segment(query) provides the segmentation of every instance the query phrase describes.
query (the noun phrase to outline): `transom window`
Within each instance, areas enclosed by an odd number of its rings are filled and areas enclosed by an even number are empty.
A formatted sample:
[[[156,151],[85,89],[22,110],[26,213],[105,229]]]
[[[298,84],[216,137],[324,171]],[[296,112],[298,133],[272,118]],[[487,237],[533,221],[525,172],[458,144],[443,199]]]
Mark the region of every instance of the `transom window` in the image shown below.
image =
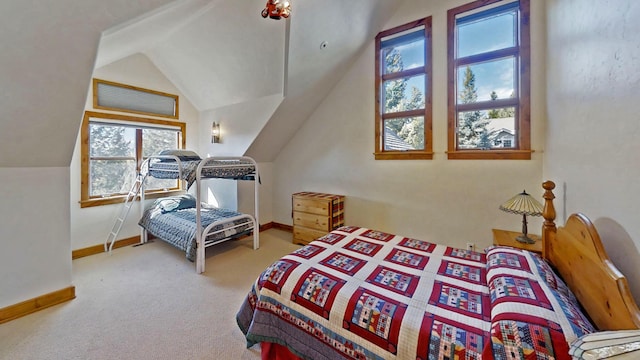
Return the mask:
[[[476,1],[448,11],[448,108],[449,135],[448,140],[448,159],[530,159],[530,87],[529,12],[529,0],[511,1],[494,0],[490,1]]]
[[[397,159],[431,159],[433,155],[432,151],[431,70],[431,16],[420,20],[381,32],[376,37],[376,79],[375,160]]]
[[[151,155],[158,154],[161,150],[184,148],[185,124],[178,122],[143,118],[124,115],[92,112],[86,111],[82,126],[82,186],[81,203],[82,207],[121,202],[132,187],[142,161]],[[148,178],[145,183],[145,194],[165,194],[174,191],[179,191],[181,184],[176,180]]]

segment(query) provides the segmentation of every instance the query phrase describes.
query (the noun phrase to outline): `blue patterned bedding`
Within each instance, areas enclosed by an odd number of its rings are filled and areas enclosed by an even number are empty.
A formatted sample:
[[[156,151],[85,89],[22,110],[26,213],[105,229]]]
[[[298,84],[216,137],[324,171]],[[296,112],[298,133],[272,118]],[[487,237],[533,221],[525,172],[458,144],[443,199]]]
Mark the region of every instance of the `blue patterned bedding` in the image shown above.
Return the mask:
[[[181,161],[182,167],[182,179],[187,181],[189,187],[196,181],[196,176],[197,168],[201,161],[206,161],[206,165],[202,171],[202,178],[245,179],[256,172],[254,163],[244,160],[223,160],[205,159],[203,160],[197,160]],[[149,175],[155,178],[164,179],[178,179],[178,164],[174,161],[170,159],[164,159],[163,161],[151,162],[149,169]]]
[[[138,223],[151,234],[181,250],[185,251],[187,259],[194,261],[196,257],[196,211],[195,207],[170,211],[166,212],[159,206],[158,200],[146,210]],[[206,241],[216,241],[232,237],[241,236],[250,231],[252,223],[249,219],[243,219],[229,223],[222,224],[214,227],[212,231],[223,229],[227,230],[218,234],[207,236]],[[202,229],[214,222],[223,219],[237,216],[242,214],[232,210],[217,208],[207,204],[203,203],[201,210]],[[233,225],[241,224],[245,225],[236,228],[232,228]]]

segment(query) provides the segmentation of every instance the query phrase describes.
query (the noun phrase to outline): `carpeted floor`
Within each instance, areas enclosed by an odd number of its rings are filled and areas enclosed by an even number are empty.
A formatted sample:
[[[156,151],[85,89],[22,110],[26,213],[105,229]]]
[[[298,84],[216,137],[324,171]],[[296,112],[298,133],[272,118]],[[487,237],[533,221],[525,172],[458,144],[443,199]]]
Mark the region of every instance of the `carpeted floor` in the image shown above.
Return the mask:
[[[223,243],[207,249],[206,272],[200,275],[196,274],[194,264],[185,259],[184,253],[161,241],[157,241],[142,246],[117,249],[111,255],[101,254],[73,260],[73,283],[76,287],[76,299],[4,324],[0,325],[0,359],[58,360],[83,359],[260,359],[259,347],[247,349],[244,338],[235,321],[235,315],[241,302],[259,273],[276,259],[300,247],[291,243],[291,233],[271,228],[260,235],[260,249],[253,251],[251,238]]]

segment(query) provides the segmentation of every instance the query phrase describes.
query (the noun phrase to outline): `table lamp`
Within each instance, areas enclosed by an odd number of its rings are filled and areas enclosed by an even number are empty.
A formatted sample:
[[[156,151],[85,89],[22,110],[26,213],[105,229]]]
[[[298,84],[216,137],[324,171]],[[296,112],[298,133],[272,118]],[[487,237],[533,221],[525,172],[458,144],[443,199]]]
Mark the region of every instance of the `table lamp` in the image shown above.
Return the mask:
[[[523,190],[523,192],[518,194],[511,198],[501,205],[500,204],[499,209],[510,213],[522,215],[522,235],[518,236],[516,240],[523,243],[531,244],[535,243],[535,240],[528,237],[527,234],[527,215],[532,216],[541,216],[543,209],[540,203]]]

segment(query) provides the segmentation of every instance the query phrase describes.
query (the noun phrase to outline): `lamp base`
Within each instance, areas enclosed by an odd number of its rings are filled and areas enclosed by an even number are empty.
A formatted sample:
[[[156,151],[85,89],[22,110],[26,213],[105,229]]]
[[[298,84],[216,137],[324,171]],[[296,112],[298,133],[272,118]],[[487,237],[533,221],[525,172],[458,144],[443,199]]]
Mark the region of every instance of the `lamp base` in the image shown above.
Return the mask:
[[[519,242],[529,244],[535,244],[536,241],[534,239],[530,238],[525,234],[523,234],[521,235],[516,237],[516,240]]]

